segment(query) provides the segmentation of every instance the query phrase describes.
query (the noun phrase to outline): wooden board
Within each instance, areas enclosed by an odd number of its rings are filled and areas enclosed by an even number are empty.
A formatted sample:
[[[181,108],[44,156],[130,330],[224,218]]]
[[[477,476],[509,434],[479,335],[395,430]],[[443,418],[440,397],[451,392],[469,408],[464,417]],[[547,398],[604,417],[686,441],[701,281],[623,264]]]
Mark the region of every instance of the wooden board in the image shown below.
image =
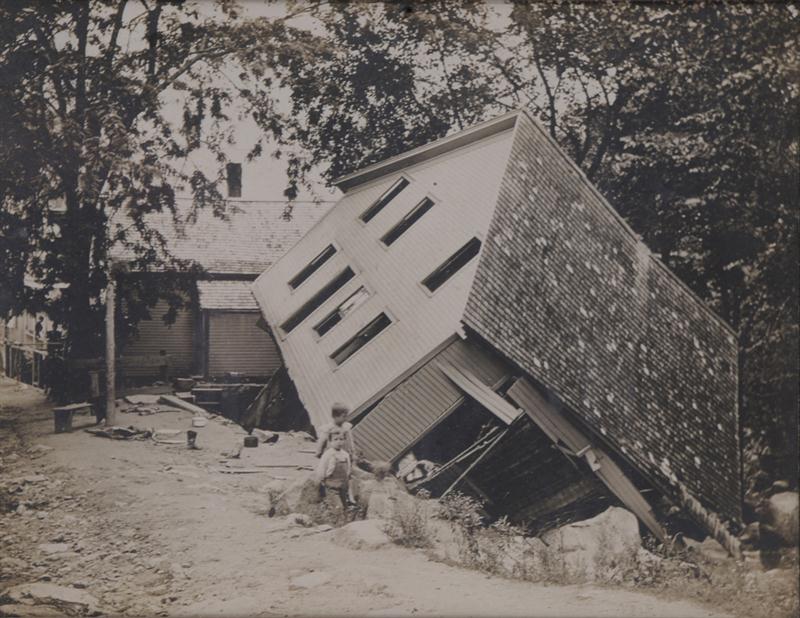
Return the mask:
[[[648,528],[662,542],[666,540],[666,534],[655,518],[650,506],[638,490],[611,458],[585,434],[579,429],[554,405],[549,402],[526,380],[523,378],[516,381],[509,390],[508,394],[548,436],[557,443],[561,442],[575,454],[582,454],[592,470],[603,482]]]
[[[158,399],[162,403],[191,412],[194,414],[206,417],[208,413],[205,409],[171,395],[163,395]]]

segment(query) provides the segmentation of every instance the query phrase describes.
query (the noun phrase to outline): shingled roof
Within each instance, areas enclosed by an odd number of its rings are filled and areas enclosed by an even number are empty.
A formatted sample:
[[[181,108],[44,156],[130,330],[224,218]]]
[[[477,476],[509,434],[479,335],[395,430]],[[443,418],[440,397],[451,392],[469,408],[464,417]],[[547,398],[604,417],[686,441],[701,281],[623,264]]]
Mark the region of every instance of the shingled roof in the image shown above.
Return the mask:
[[[214,280],[197,282],[200,309],[219,310],[252,311],[258,311],[258,306],[252,292],[251,282],[235,280]]]
[[[327,211],[332,204],[325,202],[292,202],[291,215],[287,216],[287,202],[275,201],[229,201],[224,218],[217,217],[209,208],[200,209],[193,213],[191,200],[179,199],[177,217],[165,212],[148,214],[147,225],[158,230],[163,237],[168,251],[177,259],[193,262],[212,274],[255,275],[263,272],[303,236]],[[115,260],[133,260],[135,256],[132,249],[118,244],[111,252]],[[111,225],[118,226],[131,225],[122,217],[117,217]]]
[[[737,401],[737,349],[734,333],[650,252],[537,122],[520,112],[513,145],[464,316],[464,324],[557,396],[586,427],[665,488],[678,479],[708,506],[728,518],[740,518],[740,492]]]

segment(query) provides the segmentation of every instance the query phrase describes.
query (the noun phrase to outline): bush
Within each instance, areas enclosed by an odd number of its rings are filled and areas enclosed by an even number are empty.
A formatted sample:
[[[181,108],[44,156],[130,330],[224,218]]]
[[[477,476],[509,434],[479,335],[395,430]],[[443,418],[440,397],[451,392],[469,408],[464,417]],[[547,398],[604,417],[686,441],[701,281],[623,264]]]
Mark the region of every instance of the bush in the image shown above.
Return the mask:
[[[432,538],[428,523],[430,515],[430,509],[427,500],[430,494],[424,490],[417,493],[417,499],[397,503],[387,524],[386,533],[394,543],[408,547],[421,548],[428,548],[432,546]]]

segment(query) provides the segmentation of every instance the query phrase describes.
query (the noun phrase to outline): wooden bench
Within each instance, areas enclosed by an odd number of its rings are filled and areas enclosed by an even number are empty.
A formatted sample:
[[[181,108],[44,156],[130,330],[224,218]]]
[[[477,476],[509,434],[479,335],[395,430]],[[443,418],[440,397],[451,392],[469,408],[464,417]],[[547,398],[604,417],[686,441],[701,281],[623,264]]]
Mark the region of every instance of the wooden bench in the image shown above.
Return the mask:
[[[55,429],[55,433],[71,432],[72,428],[72,421],[74,413],[80,413],[85,412],[91,415],[92,411],[92,404],[87,402],[75,403],[64,406],[57,407],[53,409]]]

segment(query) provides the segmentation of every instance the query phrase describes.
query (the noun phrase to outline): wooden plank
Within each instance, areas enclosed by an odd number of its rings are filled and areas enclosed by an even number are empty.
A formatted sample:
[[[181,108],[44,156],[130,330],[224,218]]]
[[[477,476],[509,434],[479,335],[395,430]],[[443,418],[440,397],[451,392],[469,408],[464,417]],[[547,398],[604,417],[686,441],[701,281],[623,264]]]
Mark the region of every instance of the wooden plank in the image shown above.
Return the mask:
[[[106,389],[105,416],[107,425],[112,426],[116,424],[116,352],[115,321],[116,299],[116,283],[114,274],[110,272],[105,297],[105,349]]]
[[[555,442],[561,441],[565,445],[574,453],[579,453],[590,444],[589,440],[557,410],[555,406],[545,400],[537,390],[524,379],[516,381],[508,391],[508,395],[525,409],[525,411],[532,419]]]
[[[490,389],[466,369],[460,369],[444,361],[439,361],[438,365],[441,371],[458,387],[492,413],[507,426],[516,418],[521,413],[505,400]]]
[[[191,412],[194,414],[206,417],[208,414],[206,410],[200,407],[171,395],[163,395],[159,397],[159,402]]]
[[[582,453],[592,470],[603,482],[663,543],[666,539],[666,534],[657,521],[650,506],[638,490],[611,458],[601,448],[596,446],[554,406],[546,401],[528,381],[523,378],[516,381],[508,391],[508,395],[523,408],[533,421],[543,429],[556,443],[560,440],[575,453]]]
[[[91,408],[92,404],[88,402],[80,402],[54,408],[53,411],[76,411],[87,408]]]

